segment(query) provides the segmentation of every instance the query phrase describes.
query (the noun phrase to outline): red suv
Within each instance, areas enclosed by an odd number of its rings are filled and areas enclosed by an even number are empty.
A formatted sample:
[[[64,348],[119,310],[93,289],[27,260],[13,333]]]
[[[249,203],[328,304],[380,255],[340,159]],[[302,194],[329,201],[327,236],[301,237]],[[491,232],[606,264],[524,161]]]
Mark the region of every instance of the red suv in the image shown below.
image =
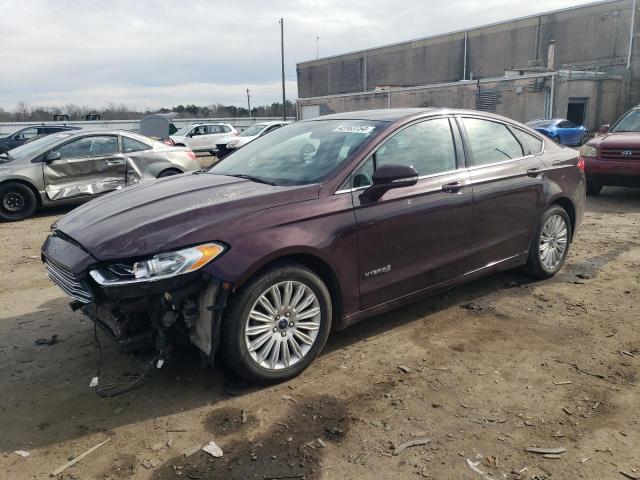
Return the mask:
[[[581,156],[585,162],[585,171],[587,178],[587,195],[598,195],[604,185],[617,186],[640,187],[640,105],[625,113],[610,129],[606,124],[601,130],[604,134],[593,139],[581,148]]]

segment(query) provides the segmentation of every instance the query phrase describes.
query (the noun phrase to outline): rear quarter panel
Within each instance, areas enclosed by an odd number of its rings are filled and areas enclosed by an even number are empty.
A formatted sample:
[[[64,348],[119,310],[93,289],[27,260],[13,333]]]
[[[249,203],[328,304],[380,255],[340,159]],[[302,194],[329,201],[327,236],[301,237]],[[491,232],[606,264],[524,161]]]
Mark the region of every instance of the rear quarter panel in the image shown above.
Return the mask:
[[[548,205],[560,198],[566,198],[571,201],[575,211],[575,229],[581,225],[583,219],[586,200],[586,185],[584,173],[578,169],[577,165],[579,158],[579,151],[573,148],[560,146],[549,140],[545,140],[545,152],[543,156],[543,160],[546,168],[545,173],[545,194]]]

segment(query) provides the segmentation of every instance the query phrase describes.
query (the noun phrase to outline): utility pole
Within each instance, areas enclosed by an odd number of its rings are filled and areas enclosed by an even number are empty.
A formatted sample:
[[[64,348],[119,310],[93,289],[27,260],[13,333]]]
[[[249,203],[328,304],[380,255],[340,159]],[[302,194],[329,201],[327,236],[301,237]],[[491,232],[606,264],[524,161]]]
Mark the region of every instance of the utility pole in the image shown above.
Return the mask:
[[[281,62],[282,84],[282,94],[283,116],[283,121],[286,121],[286,103],[285,84],[285,80],[284,57],[284,37],[283,28],[284,22],[282,17],[279,22],[281,29]]]
[[[250,120],[252,116],[251,113],[250,95],[250,90],[247,88],[246,90],[247,96],[248,110],[249,114],[249,118]]]
[[[316,59],[320,58],[319,57],[319,36],[316,35]]]

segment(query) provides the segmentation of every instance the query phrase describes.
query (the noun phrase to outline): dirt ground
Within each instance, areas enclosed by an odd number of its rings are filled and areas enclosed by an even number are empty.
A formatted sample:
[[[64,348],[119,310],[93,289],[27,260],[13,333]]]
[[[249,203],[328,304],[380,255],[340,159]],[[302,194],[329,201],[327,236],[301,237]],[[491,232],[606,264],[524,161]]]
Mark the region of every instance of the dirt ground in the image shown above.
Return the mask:
[[[88,384],[96,372],[98,357],[92,324],[79,313],[72,313],[65,295],[48,280],[39,259],[39,249],[52,222],[65,211],[47,211],[30,220],[0,226],[0,478],[45,479],[66,462],[104,440],[111,440],[57,476],[61,479],[348,479],[578,479],[640,478],[640,416],[638,388],[640,360],[640,190],[605,188],[601,196],[588,199],[588,211],[563,271],[550,281],[534,282],[517,272],[499,274],[370,320],[333,335],[321,357],[300,377],[279,386],[247,390],[237,397],[225,393],[226,372],[201,368],[194,351],[179,352],[150,382],[134,392],[112,399],[99,399]],[[102,382],[117,382],[132,371],[133,365],[107,345]],[[528,447],[562,448],[567,450],[555,459],[524,451]],[[215,458],[197,449],[213,439],[224,450],[223,458]],[[412,439],[428,443],[396,451],[397,446]],[[27,450],[31,455],[22,458],[14,450]]]

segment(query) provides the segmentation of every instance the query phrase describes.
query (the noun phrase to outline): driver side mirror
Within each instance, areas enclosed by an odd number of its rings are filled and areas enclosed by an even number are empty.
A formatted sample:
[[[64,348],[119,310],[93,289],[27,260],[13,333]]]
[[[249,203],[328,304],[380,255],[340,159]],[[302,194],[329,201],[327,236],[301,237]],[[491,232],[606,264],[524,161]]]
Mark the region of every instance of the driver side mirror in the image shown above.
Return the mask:
[[[46,154],[43,160],[45,161],[43,162],[49,163],[53,161],[58,160],[61,158],[61,154],[58,152],[48,152],[50,153]]]
[[[608,132],[610,128],[610,124],[604,124],[600,127],[599,132],[599,133],[604,134]]]
[[[372,177],[373,184],[362,193],[360,197],[369,202],[374,202],[380,199],[388,190],[398,188],[406,187],[416,185],[418,178],[418,174],[414,167],[401,165],[383,165],[376,169]]]

